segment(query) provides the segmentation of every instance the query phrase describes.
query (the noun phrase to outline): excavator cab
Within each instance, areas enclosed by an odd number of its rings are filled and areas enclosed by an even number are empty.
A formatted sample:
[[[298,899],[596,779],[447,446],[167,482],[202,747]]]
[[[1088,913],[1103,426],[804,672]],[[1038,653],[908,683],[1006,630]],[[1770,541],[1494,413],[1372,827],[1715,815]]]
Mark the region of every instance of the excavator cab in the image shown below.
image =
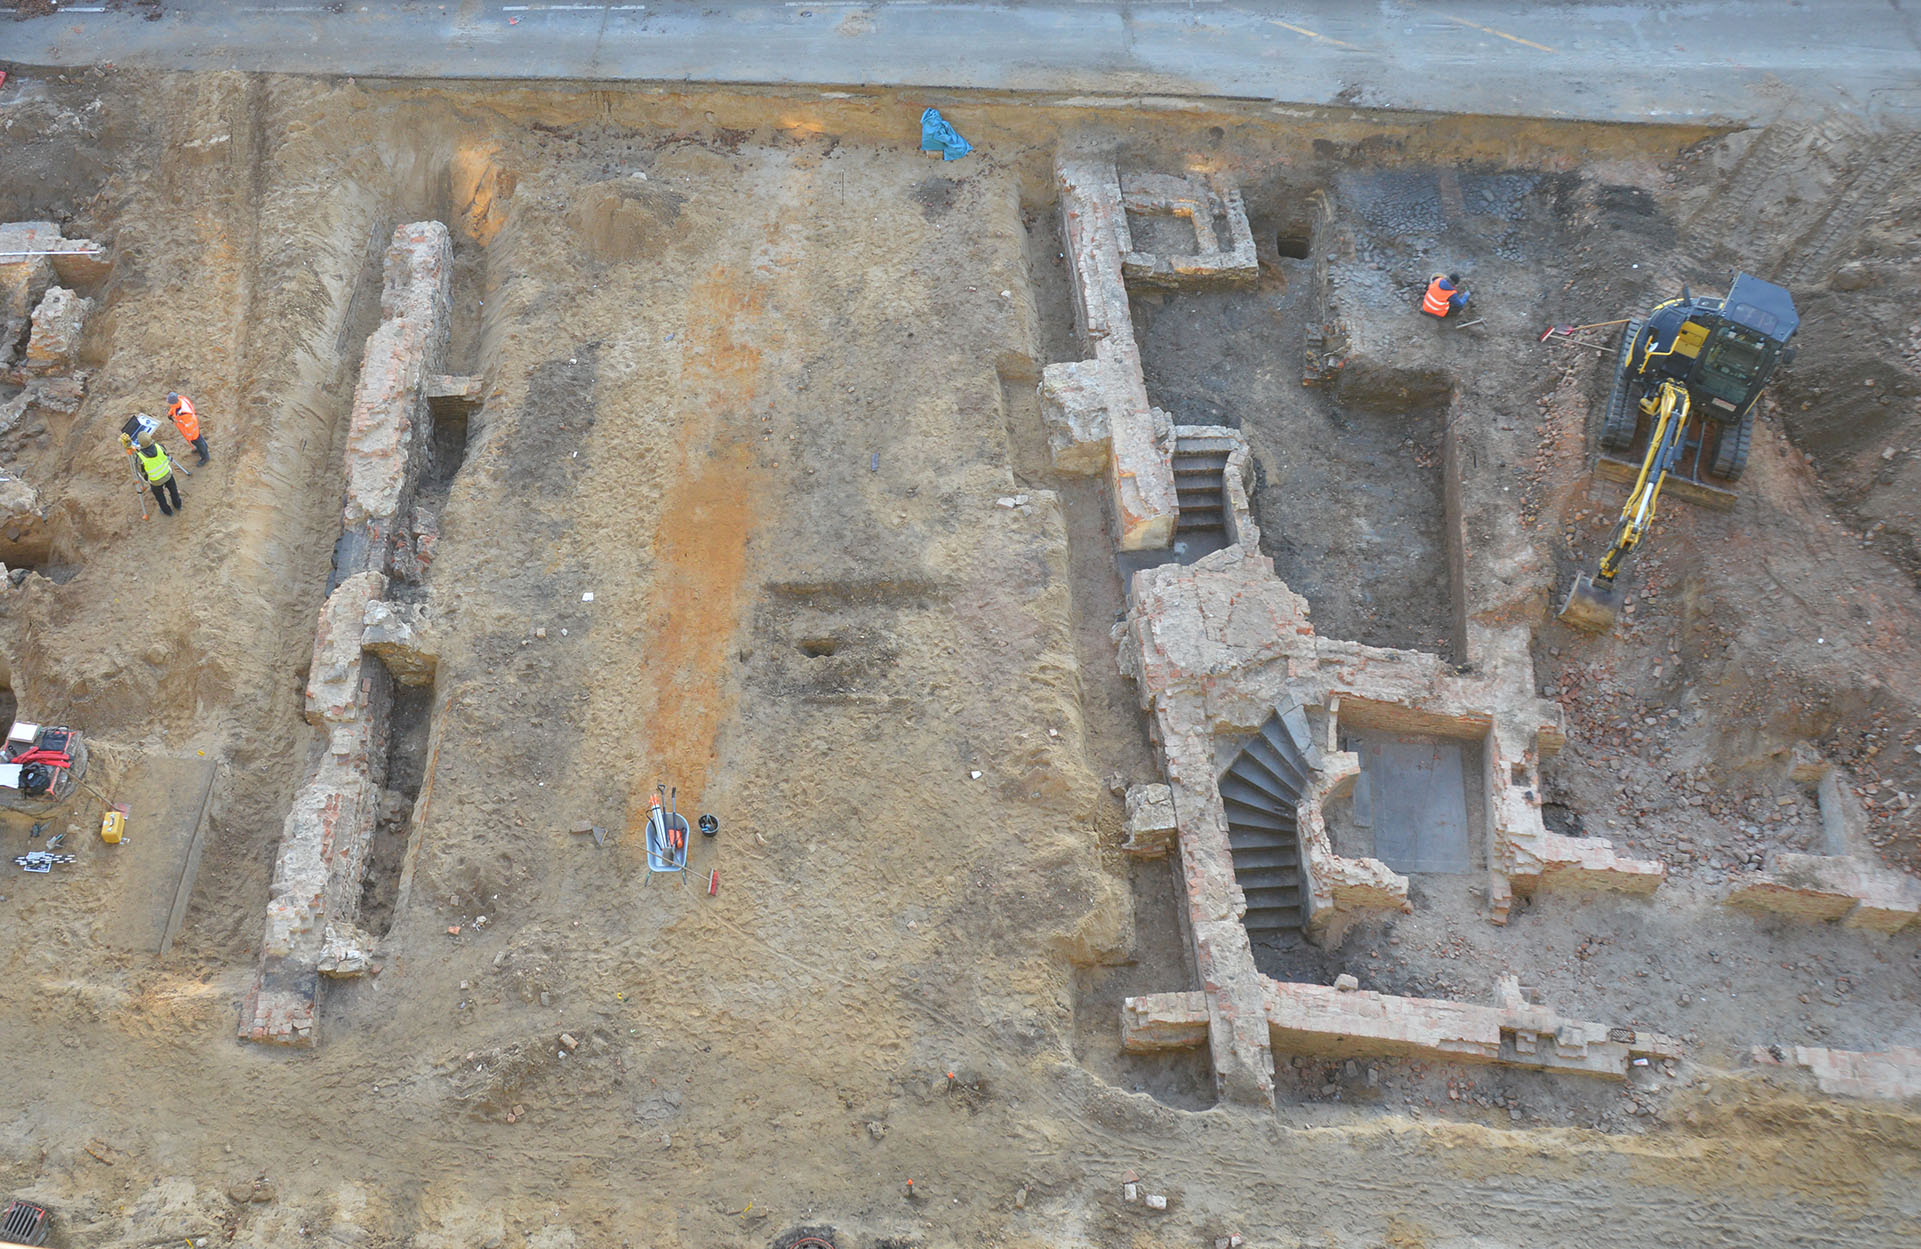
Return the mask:
[[[1744,273],[1737,275],[1726,299],[1692,296],[1684,285],[1681,297],[1658,305],[1643,321],[1629,321],[1600,438],[1604,452],[1625,453],[1612,473],[1606,463],[1598,467],[1603,475],[1626,481],[1637,475],[1641,438],[1658,405],[1653,393],[1663,379],[1684,385],[1696,423],[1686,449],[1690,454],[1683,469],[1686,482],[1700,489],[1676,490],[1693,501],[1723,508],[1733,506],[1733,491],[1702,480],[1706,476],[1736,482],[1744,470],[1751,440],[1755,403],[1779,365],[1793,359],[1789,343],[1800,322],[1789,291],[1774,284]]]
[[[1620,596],[1613,583],[1626,559],[1647,534],[1664,490],[1684,500],[1726,511],[1737,498],[1730,486],[1742,475],[1748,457],[1757,400],[1778,367],[1793,360],[1790,342],[1800,320],[1788,290],[1745,273],[1737,275],[1726,298],[1693,297],[1684,285],[1680,298],[1657,305],[1645,319],[1626,322],[1604,418],[1596,476],[1632,485],[1610,544],[1593,574],[1580,574],[1565,600],[1559,617],[1578,627],[1599,631],[1613,627]]]

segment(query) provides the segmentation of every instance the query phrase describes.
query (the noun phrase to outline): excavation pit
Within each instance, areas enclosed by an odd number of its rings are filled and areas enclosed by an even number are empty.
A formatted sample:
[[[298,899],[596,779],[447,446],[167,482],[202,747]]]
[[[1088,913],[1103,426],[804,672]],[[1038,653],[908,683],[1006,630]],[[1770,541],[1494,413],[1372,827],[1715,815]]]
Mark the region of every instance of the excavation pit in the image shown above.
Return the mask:
[[[1813,1181],[1759,1189],[1729,1159],[1832,1157],[1868,1173],[1843,1214],[1912,1188],[1902,1110],[1809,1108],[1799,1068],[1838,1088],[1917,1043],[1911,932],[1847,927],[1863,875],[1783,857],[1822,849],[1820,783],[1705,772],[1723,758],[1770,777],[1786,716],[1858,788],[1866,856],[1902,830],[1909,612],[1822,515],[1805,466],[1771,442],[1738,531],[1681,511],[1652,538],[1632,624],[1606,640],[1531,634],[1554,579],[1539,558],[1585,465],[1586,391],[1535,321],[1606,319],[1733,237],[1712,196],[1783,140],[1336,111],[965,96],[943,105],[980,148],[966,164],[931,165],[911,150],[917,99],[594,85],[467,86],[181,73],[51,82],[22,70],[0,106],[100,127],[117,176],[85,228],[131,259],[100,287],[89,398],[20,467],[71,515],[88,575],[0,591],[0,633],[31,711],[81,715],[139,789],[132,840],[6,893],[5,1028],[30,1053],[86,1038],[127,1094],[84,1110],[102,1157],[71,1160],[45,1125],[75,1118],[71,1078],[26,1065],[18,1171],[91,1222],[72,1236],[142,1244],[216,1205],[241,1241],[282,1242],[313,1226],[384,1243],[554,1249],[608,1227],[661,1227],[690,1244],[760,1242],[831,1219],[841,1245],[1042,1239],[1067,1245],[1168,1241],[1525,1238],[1566,1201],[1651,1244],[1707,1196],[1735,1235],[1838,1227]],[[381,321],[381,258],[397,224],[430,218],[454,234],[450,347],[423,384],[429,462],[378,553],[388,585],[331,621],[360,651],[315,656],[360,347]],[[373,833],[317,976],[368,964],[362,981],[318,989],[321,1031],[309,1054],[231,1043],[269,907],[288,897],[275,852],[312,760],[360,744],[353,684],[385,734],[366,743]],[[1246,196],[1258,275],[1184,237],[1186,217],[1128,209],[1111,255],[1131,306],[1097,342],[1077,330],[1056,138],[1119,129],[1115,204],[1147,173]],[[1249,930],[1256,902],[1285,919],[1287,883],[1240,873],[1225,809],[1229,765],[1298,711],[1300,926]],[[188,487],[188,525],[138,524],[112,434],[161,369],[203,403],[215,459]],[[1387,765],[1375,734],[1460,758],[1391,769],[1379,788],[1446,771],[1445,856],[1414,826],[1403,851],[1343,828],[1342,793]],[[648,877],[638,827],[660,782],[686,816],[717,815],[682,881]],[[1408,291],[1447,246],[1469,250],[1486,329],[1423,322]],[[1366,166],[1409,175],[1447,228],[1388,236],[1342,190]],[[1600,1172],[1630,1155],[1685,1158],[1624,1201],[1536,1156],[1571,1130]],[[1113,430],[1056,448],[1051,376],[1138,417],[1113,473]],[[1866,270],[1818,293],[1829,325],[1894,326],[1906,288]],[[171,955],[147,952],[183,865],[183,827],[211,773],[205,856]],[[161,1174],[151,1202],[123,1202],[128,1159],[211,1158],[231,1138],[245,1175]],[[1534,190],[1477,204],[1483,160],[1542,166]],[[1804,544],[1819,538],[1885,641],[1861,632]],[[1123,332],[1146,362],[1138,394],[1103,377]],[[1493,1174],[1541,1199],[1518,1214],[1460,1177]],[[1420,1209],[1383,1232],[1385,1166]],[[1794,609],[1751,592],[1765,568],[1810,601]],[[1828,920],[1751,906],[1801,889]],[[1579,230],[1546,229],[1562,172]],[[277,1156],[277,1200],[235,1202]],[[1771,1045],[1787,1065],[1744,1076],[1747,1048]],[[1320,1186],[1266,1185],[1280,1156]],[[1458,230],[1440,175],[1462,174]],[[570,19],[523,15],[510,40]]]
[[[1142,294],[1133,302],[1149,399],[1179,424],[1227,426],[1239,430],[1252,450],[1254,513],[1263,522],[1261,547],[1285,582],[1308,598],[1319,630],[1382,646],[1423,649],[1456,659],[1459,608],[1451,585],[1443,446],[1448,390],[1445,383],[1412,391],[1398,384],[1383,391],[1333,393],[1301,386],[1301,343],[1327,315],[1312,263],[1284,258],[1264,266],[1252,287]],[[1215,547],[1189,544],[1188,562]]]

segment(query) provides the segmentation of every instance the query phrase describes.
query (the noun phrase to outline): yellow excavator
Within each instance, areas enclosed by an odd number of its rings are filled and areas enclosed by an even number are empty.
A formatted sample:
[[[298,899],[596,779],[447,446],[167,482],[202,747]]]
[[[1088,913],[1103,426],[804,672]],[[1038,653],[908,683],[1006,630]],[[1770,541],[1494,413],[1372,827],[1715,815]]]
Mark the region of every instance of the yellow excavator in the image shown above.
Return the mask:
[[[1788,290],[1744,273],[1736,276],[1725,299],[1692,296],[1684,285],[1681,297],[1659,305],[1645,318],[1626,322],[1602,429],[1598,476],[1633,483],[1608,546],[1593,574],[1579,574],[1562,605],[1560,619],[1579,628],[1605,632],[1615,624],[1621,597],[1615,582],[1627,558],[1648,534],[1664,489],[1703,505],[1725,509],[1735,502],[1731,486],[1745,469],[1759,395],[1778,366],[1793,360],[1789,342],[1800,321]]]

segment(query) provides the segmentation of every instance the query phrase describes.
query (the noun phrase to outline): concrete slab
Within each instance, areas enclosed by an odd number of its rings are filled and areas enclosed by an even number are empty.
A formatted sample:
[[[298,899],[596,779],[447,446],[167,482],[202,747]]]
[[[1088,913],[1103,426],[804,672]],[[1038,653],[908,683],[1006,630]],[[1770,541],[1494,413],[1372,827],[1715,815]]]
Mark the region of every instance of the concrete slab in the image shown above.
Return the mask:
[[[1354,821],[1373,832],[1373,856],[1400,873],[1466,873],[1473,868],[1468,836],[1464,761],[1460,743],[1421,735],[1369,732],[1348,735],[1351,745],[1360,758],[1361,770],[1354,797]]]

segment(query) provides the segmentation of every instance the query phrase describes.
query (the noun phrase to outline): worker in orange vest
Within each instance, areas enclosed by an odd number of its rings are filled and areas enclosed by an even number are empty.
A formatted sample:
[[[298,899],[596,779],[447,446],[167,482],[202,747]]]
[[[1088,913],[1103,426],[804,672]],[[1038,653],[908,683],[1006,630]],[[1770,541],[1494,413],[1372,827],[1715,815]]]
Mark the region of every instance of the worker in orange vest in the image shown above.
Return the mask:
[[[200,429],[196,411],[190,400],[175,391],[167,394],[167,415],[184,439],[195,448],[199,456],[198,463],[205,465],[210,459],[206,440]]]
[[[1438,318],[1443,318],[1464,308],[1469,298],[1469,292],[1461,288],[1459,275],[1435,275],[1431,280],[1423,296],[1422,311]]]

